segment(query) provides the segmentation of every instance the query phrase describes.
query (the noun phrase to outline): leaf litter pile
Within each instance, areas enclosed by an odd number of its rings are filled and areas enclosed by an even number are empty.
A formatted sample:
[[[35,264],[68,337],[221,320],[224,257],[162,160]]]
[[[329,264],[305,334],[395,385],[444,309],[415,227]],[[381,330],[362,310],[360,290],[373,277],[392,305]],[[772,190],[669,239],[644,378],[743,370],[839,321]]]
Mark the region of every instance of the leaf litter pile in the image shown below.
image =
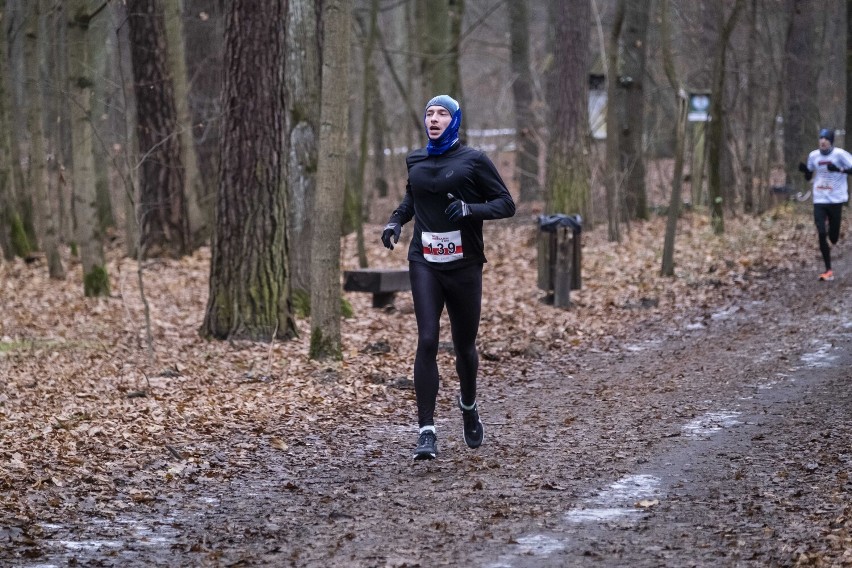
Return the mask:
[[[69,276],[65,281],[50,281],[44,264],[16,262],[0,264],[0,547],[28,542],[36,522],[59,522],[88,511],[102,515],[156,499],[163,488],[229,476],[251,464],[250,456],[262,446],[285,454],[313,437],[317,428],[334,424],[394,423],[408,429],[413,443],[416,421],[411,375],[417,330],[409,293],[398,293],[392,309],[374,309],[369,294],[345,293],[356,314],[342,323],[344,354],[342,362],[316,362],[308,359],[309,320],[298,320],[300,338],[287,342],[208,341],[198,336],[207,300],[210,249],[203,249],[189,258],[149,261],[144,268],[145,296],[151,308],[154,356],[146,349],[144,307],[137,284],[136,263],[113,250],[108,265],[113,295],[104,299],[83,298],[79,263],[68,258]],[[485,224],[486,264],[479,344],[483,375],[497,379],[525,373],[532,360],[546,359],[549,354],[592,347],[604,349],[643,320],[683,325],[699,312],[733,305],[753,287],[783,287],[787,272],[821,267],[808,204],[786,204],[759,218],[728,219],[724,236],[714,236],[705,216],[685,214],[680,222],[676,243],[676,278],[659,277],[665,218],[632,224],[622,243],[607,243],[605,227],[583,233],[582,289],[571,292],[572,307],[560,310],[546,303],[536,284],[536,225],[532,215]],[[405,267],[409,227],[394,252],[385,250],[378,241],[379,226],[366,227],[371,267]],[[452,347],[445,313],[438,367],[452,377]],[[343,240],[342,269],[358,268],[354,236]]]

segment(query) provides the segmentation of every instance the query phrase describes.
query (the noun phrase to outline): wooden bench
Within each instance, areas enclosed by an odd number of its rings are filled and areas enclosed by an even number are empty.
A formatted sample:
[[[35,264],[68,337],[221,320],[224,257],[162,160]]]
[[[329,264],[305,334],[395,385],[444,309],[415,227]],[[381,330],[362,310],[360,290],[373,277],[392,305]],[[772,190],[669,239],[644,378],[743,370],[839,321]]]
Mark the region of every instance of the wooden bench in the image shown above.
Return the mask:
[[[372,305],[376,308],[381,308],[392,305],[396,292],[411,290],[408,269],[370,268],[351,271],[344,271],[344,290],[348,291],[372,293],[373,297]]]

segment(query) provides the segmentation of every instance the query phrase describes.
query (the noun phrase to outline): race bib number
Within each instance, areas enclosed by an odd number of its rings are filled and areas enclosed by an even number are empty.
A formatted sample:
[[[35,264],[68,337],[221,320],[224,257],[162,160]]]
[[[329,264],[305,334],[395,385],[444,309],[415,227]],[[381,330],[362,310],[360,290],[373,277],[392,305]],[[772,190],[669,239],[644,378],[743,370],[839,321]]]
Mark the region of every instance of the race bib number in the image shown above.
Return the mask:
[[[433,233],[425,232],[421,233],[421,239],[423,255],[426,260],[432,262],[449,262],[463,258],[462,244],[460,231],[453,231],[442,233]]]

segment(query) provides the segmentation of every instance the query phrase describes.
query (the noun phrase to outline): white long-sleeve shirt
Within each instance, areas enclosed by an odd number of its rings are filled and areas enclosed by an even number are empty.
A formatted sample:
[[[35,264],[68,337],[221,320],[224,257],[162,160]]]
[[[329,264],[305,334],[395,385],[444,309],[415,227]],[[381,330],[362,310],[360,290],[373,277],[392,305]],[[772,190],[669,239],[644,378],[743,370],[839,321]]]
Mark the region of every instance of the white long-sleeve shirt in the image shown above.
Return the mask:
[[[827,167],[830,162],[842,169],[852,169],[852,154],[840,148],[834,147],[828,155],[823,155],[818,149],[809,153],[807,168],[814,173],[813,184],[813,203],[844,203],[848,201],[848,189],[847,174],[829,171]]]

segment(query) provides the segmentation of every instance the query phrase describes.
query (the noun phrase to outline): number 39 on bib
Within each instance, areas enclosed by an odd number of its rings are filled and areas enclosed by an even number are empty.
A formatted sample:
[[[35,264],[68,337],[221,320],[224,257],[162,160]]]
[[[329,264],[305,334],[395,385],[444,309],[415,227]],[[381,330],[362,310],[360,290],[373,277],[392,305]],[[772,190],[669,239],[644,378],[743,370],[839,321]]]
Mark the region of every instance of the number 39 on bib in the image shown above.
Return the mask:
[[[435,233],[425,232],[421,233],[421,239],[423,255],[426,260],[432,262],[449,262],[463,258],[462,244],[460,231],[453,231],[442,233]]]

